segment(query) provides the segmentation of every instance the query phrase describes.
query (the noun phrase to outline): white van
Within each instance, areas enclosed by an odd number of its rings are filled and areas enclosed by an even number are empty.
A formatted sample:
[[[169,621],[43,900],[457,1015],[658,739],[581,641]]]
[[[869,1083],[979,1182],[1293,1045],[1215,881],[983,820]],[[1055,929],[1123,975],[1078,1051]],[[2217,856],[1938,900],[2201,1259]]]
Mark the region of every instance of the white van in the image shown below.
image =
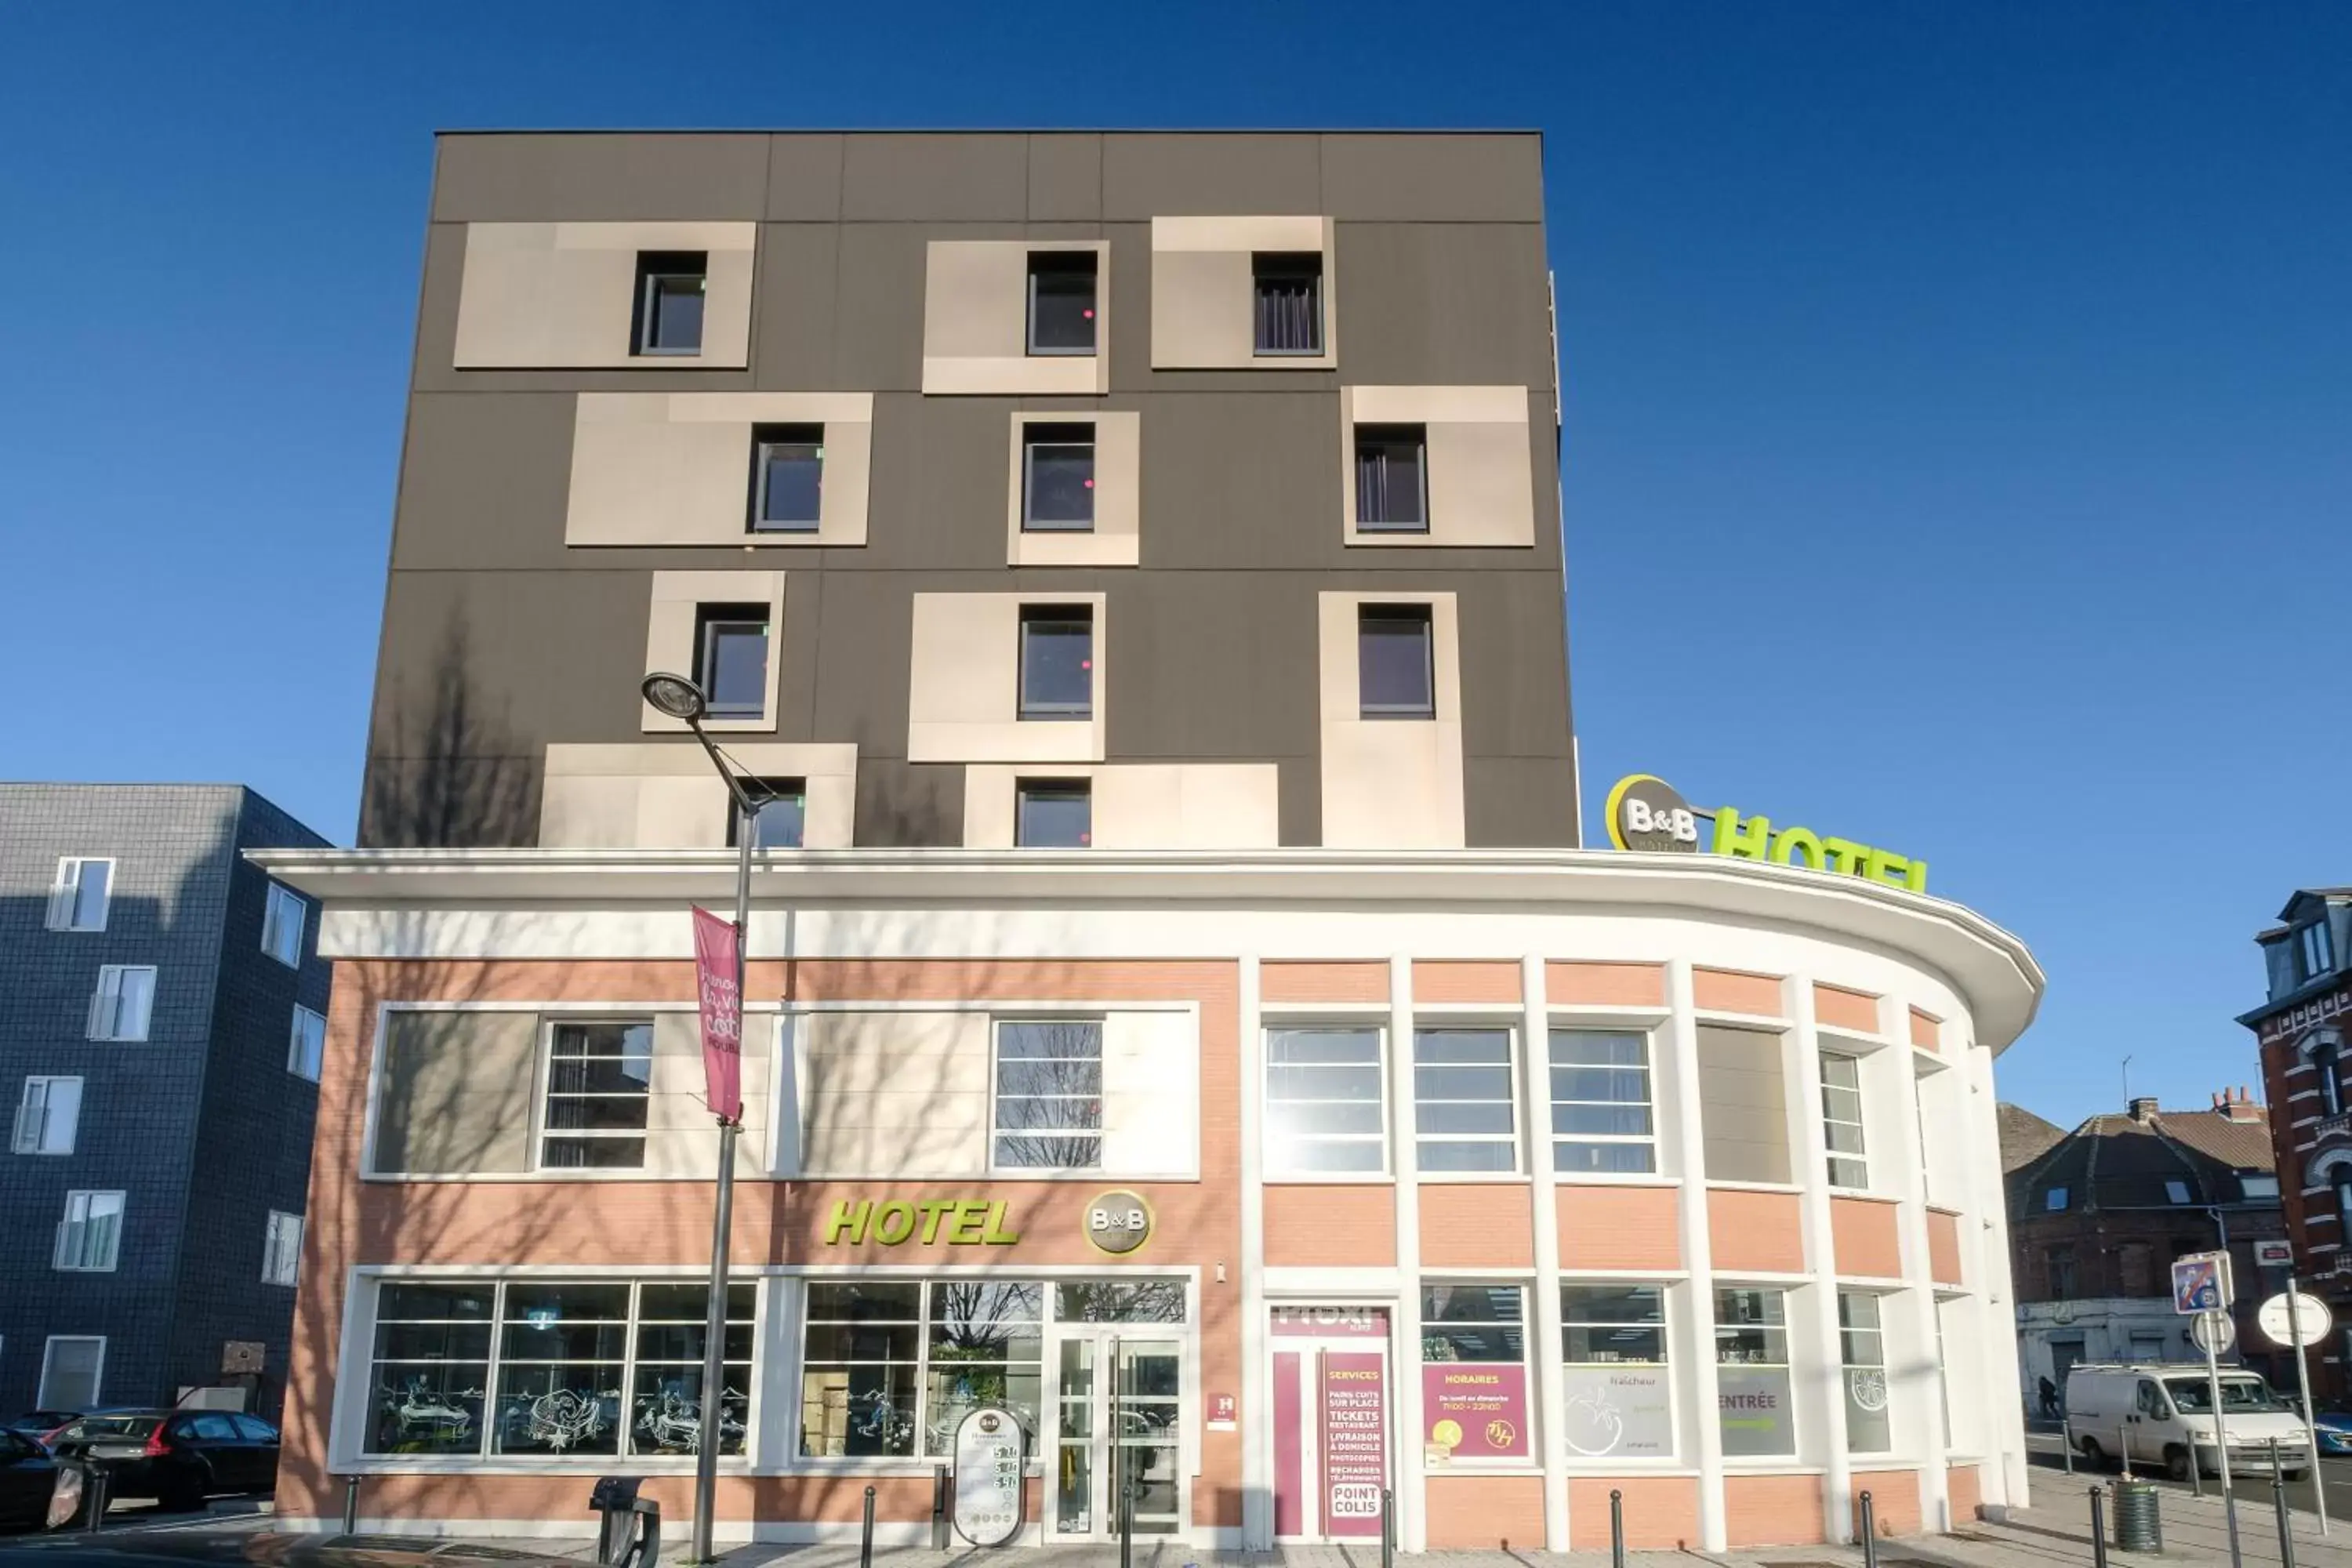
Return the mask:
[[[2128,1468],[2158,1468],[2176,1480],[2188,1481],[2192,1447],[2204,1476],[2219,1474],[2207,1369],[2202,1363],[2077,1363],[2070,1369],[2064,1392],[2066,1436],[2085,1465],[2095,1468],[2121,1458]],[[2305,1425],[2295,1408],[2277,1396],[2259,1374],[2242,1368],[2224,1368],[2220,1375],[2224,1426],[2232,1476],[2271,1474],[2270,1439],[2278,1442],[2279,1467],[2289,1479],[2304,1479],[2310,1463]]]

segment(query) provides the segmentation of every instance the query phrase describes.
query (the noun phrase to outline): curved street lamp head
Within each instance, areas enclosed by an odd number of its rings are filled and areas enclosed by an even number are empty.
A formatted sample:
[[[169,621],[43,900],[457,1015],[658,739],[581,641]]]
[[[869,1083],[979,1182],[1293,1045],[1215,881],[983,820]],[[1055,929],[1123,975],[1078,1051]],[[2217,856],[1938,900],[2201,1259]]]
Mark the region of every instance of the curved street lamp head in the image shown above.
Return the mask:
[[[697,684],[685,677],[670,673],[656,672],[646,676],[641,683],[641,693],[647,703],[668,717],[692,725],[700,720],[707,709],[706,697]]]

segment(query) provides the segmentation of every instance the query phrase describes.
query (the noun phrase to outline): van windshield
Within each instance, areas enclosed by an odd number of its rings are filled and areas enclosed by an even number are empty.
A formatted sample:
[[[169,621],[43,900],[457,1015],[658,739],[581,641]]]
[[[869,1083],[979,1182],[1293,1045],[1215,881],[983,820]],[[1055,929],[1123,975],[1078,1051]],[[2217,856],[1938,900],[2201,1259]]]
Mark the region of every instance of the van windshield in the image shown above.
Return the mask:
[[[2220,1379],[2224,1414],[2284,1411],[2286,1407],[2260,1377],[2241,1374]],[[2177,1409],[2183,1414],[2210,1414],[2209,1382],[2202,1377],[2166,1379],[2165,1387]]]

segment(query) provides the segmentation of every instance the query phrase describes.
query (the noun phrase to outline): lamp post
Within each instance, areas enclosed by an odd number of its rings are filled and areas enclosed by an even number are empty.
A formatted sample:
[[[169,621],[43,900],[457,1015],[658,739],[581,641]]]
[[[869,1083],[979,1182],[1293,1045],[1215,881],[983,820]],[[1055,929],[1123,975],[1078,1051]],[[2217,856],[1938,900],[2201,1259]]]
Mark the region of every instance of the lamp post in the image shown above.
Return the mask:
[[[698,1563],[711,1562],[717,1461],[723,1433],[723,1358],[736,1142],[740,1122],[720,1115],[709,1289],[696,1447],[696,1489],[689,1558]],[[657,672],[646,677],[640,687],[645,700],[658,711],[686,723],[712,761],[728,790],[735,819],[739,852],[736,885],[734,981],[739,1015],[742,1004],[751,868],[757,804],[705,732],[701,721],[708,701],[698,684],[679,675]]]

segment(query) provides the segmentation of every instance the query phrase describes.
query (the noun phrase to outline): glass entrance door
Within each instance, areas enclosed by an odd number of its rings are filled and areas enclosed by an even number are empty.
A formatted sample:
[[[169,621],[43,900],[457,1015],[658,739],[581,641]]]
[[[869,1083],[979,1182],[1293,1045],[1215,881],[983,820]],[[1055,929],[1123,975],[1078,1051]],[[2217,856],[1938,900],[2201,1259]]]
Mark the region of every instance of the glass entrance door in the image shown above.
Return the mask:
[[[1106,1329],[1076,1328],[1057,1332],[1052,1357],[1055,1381],[1046,1531],[1048,1540],[1108,1542],[1118,1537],[1119,1488],[1127,1487],[1134,1536],[1181,1534],[1189,1489],[1183,1460],[1181,1423],[1183,1405],[1180,1341],[1129,1337]]]

